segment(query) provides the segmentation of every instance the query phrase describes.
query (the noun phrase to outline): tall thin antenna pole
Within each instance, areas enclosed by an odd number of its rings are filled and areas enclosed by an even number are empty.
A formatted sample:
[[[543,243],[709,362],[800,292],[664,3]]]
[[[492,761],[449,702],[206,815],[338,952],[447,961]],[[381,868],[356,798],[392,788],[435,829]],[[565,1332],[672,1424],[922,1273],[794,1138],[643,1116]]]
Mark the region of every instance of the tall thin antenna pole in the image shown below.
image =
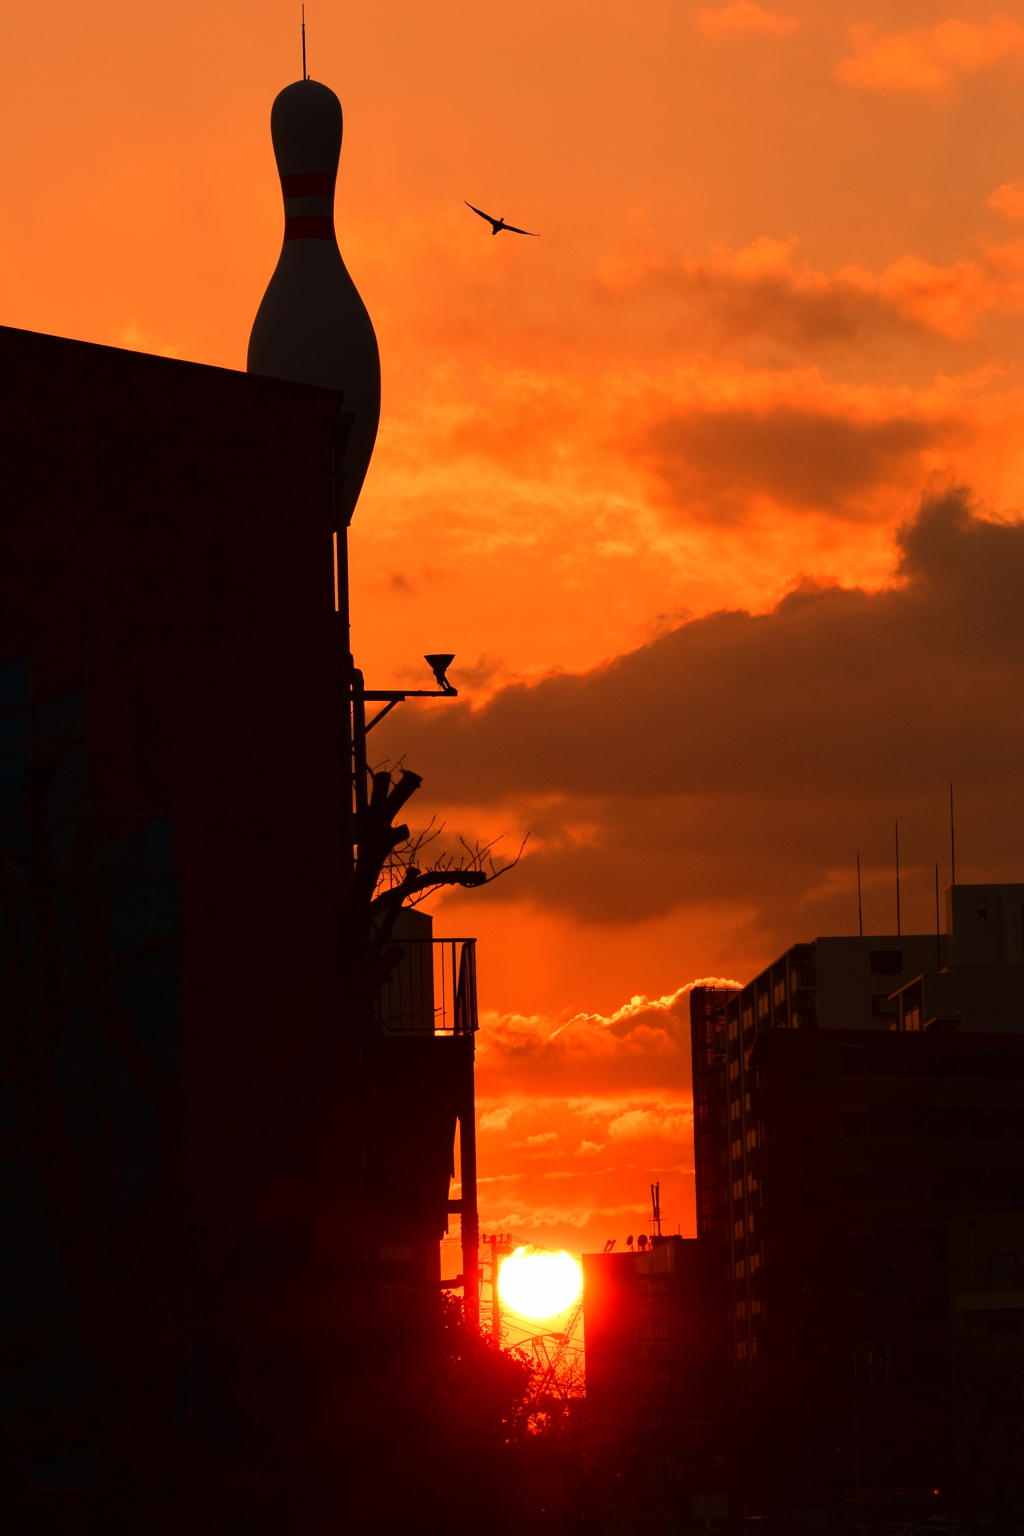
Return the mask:
[[[937,969],[942,970],[940,914],[939,885],[939,867],[936,861],[935,868],[935,908],[936,930],[937,962]]]
[[[897,936],[901,935],[900,881],[899,850],[898,819],[895,823],[895,857],[896,891]]]
[[[662,1220],[660,1200],[660,1181],[650,1185],[652,1208],[652,1227],[654,1234],[658,1236],[662,1236]]]
[[[953,785],[951,781],[949,794],[950,816],[950,837],[951,859],[951,883],[954,887],[956,883],[955,848],[954,800],[953,795]]]
[[[304,3],[301,7],[301,30],[302,52],[302,79],[307,81],[309,77],[307,67],[306,42],[306,30],[304,14]]]
[[[859,849],[856,856],[857,874],[858,915],[859,929],[859,936],[863,938],[863,919],[862,902],[861,869]]]

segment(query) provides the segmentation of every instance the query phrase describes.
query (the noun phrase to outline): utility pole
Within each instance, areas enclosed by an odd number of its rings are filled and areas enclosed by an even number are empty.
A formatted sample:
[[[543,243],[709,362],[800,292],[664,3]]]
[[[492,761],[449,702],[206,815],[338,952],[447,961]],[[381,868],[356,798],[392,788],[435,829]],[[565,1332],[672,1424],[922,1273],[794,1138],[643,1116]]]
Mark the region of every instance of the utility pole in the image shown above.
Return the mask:
[[[492,1311],[491,1324],[491,1336],[495,1346],[500,1348],[501,1340],[501,1325],[498,1286],[498,1238],[495,1234],[489,1237]]]
[[[491,1305],[491,1338],[496,1348],[501,1348],[501,1319],[500,1300],[498,1286],[500,1259],[512,1251],[512,1240],[508,1234],[491,1234],[482,1236],[482,1241],[487,1244],[489,1249]]]

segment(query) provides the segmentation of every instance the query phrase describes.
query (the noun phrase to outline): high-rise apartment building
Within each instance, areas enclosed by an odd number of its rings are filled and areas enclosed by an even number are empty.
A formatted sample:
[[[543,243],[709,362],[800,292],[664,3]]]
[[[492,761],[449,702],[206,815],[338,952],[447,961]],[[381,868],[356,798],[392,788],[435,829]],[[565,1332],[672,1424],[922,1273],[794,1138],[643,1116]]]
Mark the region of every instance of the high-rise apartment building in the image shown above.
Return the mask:
[[[1021,957],[1024,886],[955,887],[948,896],[946,935],[821,939],[794,947],[735,995],[717,998],[697,988],[692,995],[698,1213],[708,1252],[712,1314],[722,1322],[720,1368],[760,1422],[774,1453],[763,1464],[806,1485],[797,1502],[812,1504],[852,1483],[868,1457],[857,1408],[865,1391],[917,1392],[949,1379],[952,1344],[950,1224],[1024,1207],[1024,968]],[[935,1475],[922,1448],[920,1475]],[[711,1039],[709,1016],[721,1019]]]

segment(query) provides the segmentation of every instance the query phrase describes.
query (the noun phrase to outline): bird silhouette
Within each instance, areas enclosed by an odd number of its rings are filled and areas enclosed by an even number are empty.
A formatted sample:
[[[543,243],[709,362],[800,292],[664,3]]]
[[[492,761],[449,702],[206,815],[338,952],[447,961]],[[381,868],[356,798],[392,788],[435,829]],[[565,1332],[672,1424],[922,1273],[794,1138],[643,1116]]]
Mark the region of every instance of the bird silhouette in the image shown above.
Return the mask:
[[[465,201],[467,206],[475,213],[490,224],[492,228],[492,235],[496,235],[503,230],[533,237],[540,237],[534,232],[530,232],[507,224],[503,218],[496,219]]]

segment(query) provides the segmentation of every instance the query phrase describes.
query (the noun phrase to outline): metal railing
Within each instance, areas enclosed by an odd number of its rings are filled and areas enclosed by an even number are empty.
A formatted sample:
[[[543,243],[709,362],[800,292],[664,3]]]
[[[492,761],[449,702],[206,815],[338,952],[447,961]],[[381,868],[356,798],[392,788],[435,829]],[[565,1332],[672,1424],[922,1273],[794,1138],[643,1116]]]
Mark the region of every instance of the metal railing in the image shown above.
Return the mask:
[[[403,939],[399,941],[405,953],[378,994],[375,1012],[382,1029],[387,1035],[462,1035],[476,1033],[478,1026],[475,938]]]

